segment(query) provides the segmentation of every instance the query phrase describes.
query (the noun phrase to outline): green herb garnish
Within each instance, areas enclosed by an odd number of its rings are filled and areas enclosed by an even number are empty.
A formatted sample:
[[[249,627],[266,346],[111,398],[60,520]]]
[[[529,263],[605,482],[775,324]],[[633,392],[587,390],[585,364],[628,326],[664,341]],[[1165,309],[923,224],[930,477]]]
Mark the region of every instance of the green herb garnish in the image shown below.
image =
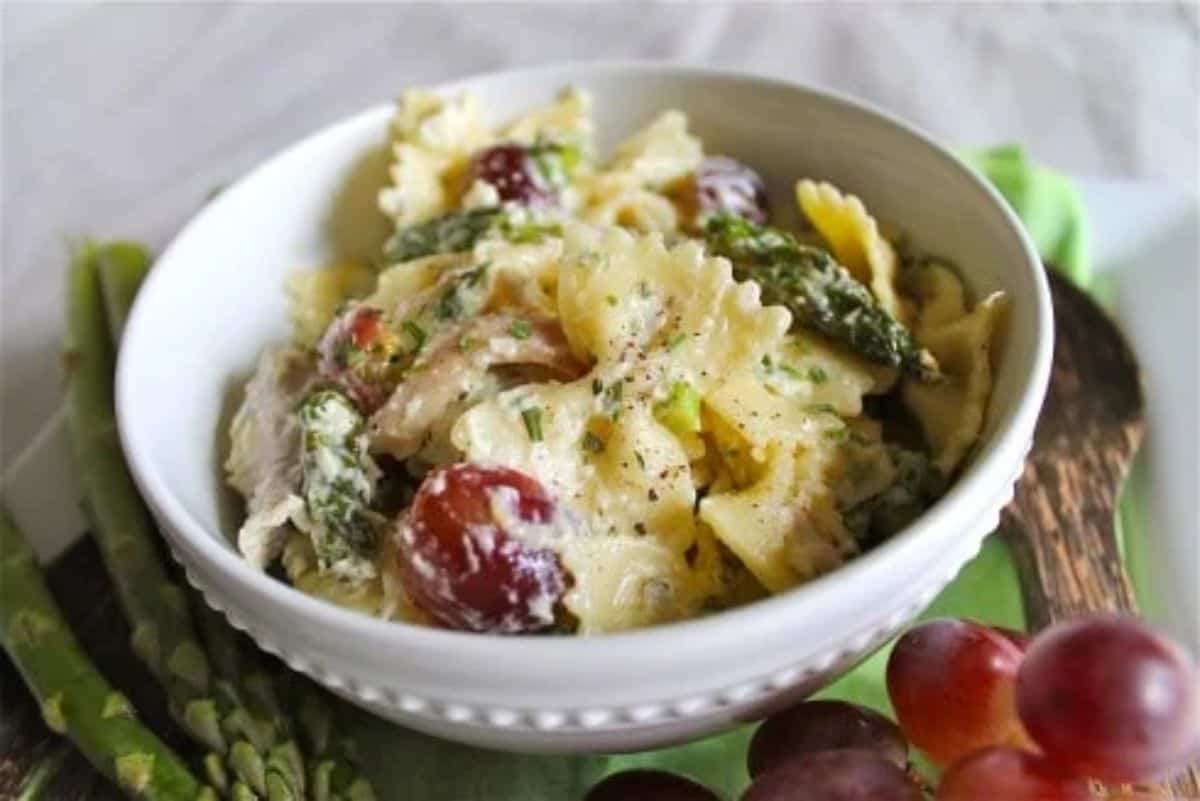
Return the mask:
[[[521,410],[521,416],[529,438],[533,442],[541,442],[543,439],[542,424],[542,410],[537,407],[529,407]]]
[[[423,346],[427,340],[427,334],[423,328],[414,321],[409,320],[402,323],[403,330],[413,339],[414,345],[413,351],[419,351]]]
[[[515,338],[521,340],[529,338],[532,333],[532,326],[527,320],[521,319],[517,319],[512,321],[508,329],[510,334]]]

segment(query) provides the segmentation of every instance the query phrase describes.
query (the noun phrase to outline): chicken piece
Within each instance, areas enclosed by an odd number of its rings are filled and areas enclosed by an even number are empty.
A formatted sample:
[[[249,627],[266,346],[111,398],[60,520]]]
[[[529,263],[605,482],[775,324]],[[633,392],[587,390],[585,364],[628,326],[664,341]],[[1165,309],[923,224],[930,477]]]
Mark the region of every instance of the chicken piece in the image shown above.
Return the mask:
[[[513,378],[499,374],[499,368],[514,366],[540,367],[553,376],[568,380],[582,375],[586,368],[573,357],[557,322],[544,318],[534,320],[502,314],[495,314],[471,319],[446,330],[427,349],[382,407],[371,418],[368,429],[373,449],[385,451],[400,461],[421,452],[430,463],[439,463],[455,456],[448,436],[451,425],[468,407],[504,388]]]
[[[281,553],[290,523],[306,517],[304,501],[295,491],[300,483],[300,429],[294,410],[311,389],[317,377],[314,362],[301,350],[294,347],[270,347],[261,354],[254,374],[245,387],[244,397],[231,425],[231,449],[225,465],[230,484],[247,500],[247,518],[238,533],[238,547],[247,561],[260,568],[267,566]]]

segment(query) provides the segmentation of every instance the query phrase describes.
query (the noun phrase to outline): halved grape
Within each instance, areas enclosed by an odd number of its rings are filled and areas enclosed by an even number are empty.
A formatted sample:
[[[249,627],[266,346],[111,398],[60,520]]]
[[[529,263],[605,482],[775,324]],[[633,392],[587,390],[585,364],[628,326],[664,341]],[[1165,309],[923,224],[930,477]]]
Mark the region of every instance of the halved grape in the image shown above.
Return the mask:
[[[1034,639],[1017,678],[1018,710],[1028,732],[1048,757],[1076,773],[1112,782],[1133,782],[1153,779],[1183,766],[1200,752],[1200,678],[1185,652],[1141,622],[1128,617],[1099,617],[1058,624]]]
[[[571,522],[538,480],[509,468],[462,463],[432,470],[421,485],[396,537],[399,579],[415,604],[444,626],[473,631],[505,633],[533,632],[554,625],[558,605],[569,583],[556,553],[544,541],[559,534]]]
[[[701,229],[710,216],[720,213],[733,214],[763,225],[768,221],[767,194],[764,181],[752,168],[734,159],[723,156],[710,156],[703,159],[692,173],[667,187],[664,191],[674,202],[686,226]]]
[[[1044,757],[1025,751],[1008,747],[996,747],[983,750],[953,765],[942,778],[937,790],[936,801],[1090,801],[1095,798],[1085,780],[1069,775]]]
[[[922,794],[905,772],[892,763],[868,751],[856,750],[829,750],[798,756],[756,777],[740,801],[922,801]]]
[[[887,669],[887,686],[901,729],[910,741],[942,766],[989,745],[1027,745],[1028,739],[1015,712],[1015,681],[1023,652],[1007,637],[979,623],[953,619],[938,619],[919,625],[901,637],[891,655]]]
[[[659,770],[643,769],[633,769],[610,775],[595,785],[585,796],[584,801],[721,801],[717,795],[702,785],[677,774]]]
[[[330,323],[317,346],[319,374],[353,401],[363,414],[370,414],[382,405],[400,378],[406,353],[399,338],[388,326],[380,309],[360,303],[351,305]]]
[[[748,771],[753,778],[784,763],[798,755],[829,750],[853,749],[869,751],[903,769],[907,765],[908,745],[896,724],[873,710],[847,702],[832,700],[818,700],[798,704],[770,717],[759,727],[751,741],[748,754]]]
[[[541,206],[553,203],[555,193],[538,169],[536,162],[528,147],[517,143],[502,143],[485,149],[477,154],[471,166],[470,177],[487,183],[494,187],[502,201],[515,203],[526,206]]]

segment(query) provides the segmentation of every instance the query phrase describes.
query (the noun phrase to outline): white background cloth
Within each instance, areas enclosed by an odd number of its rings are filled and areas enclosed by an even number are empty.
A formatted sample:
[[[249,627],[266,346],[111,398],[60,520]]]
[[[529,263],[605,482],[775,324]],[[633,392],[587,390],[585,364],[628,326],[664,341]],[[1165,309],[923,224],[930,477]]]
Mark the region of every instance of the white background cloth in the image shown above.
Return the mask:
[[[0,455],[6,465],[57,406],[63,272],[71,238],[124,236],[161,246],[213,190],[289,142],[358,109],[396,95],[402,87],[516,65],[592,57],[664,59],[751,70],[824,85],[874,101],[952,143],[1022,142],[1042,161],[1072,173],[1160,180],[1194,189],[1197,179],[1197,112],[1200,18],[1194,3],[1149,5],[692,5],[238,6],[200,4],[3,6],[3,242]]]

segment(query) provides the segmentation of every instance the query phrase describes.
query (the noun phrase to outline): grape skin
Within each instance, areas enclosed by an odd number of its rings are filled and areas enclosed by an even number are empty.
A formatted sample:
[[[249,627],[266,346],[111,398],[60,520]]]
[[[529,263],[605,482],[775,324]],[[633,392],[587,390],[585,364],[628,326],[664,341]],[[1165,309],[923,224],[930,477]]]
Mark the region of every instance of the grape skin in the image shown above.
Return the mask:
[[[868,751],[847,749],[824,751],[801,755],[757,777],[743,795],[740,801],[922,801],[922,794],[905,772],[892,763]]]
[[[896,724],[873,710],[842,701],[819,700],[801,703],[768,718],[756,731],[749,746],[748,769],[752,777],[762,774],[800,754],[831,750],[854,749],[869,751],[903,769],[908,762],[908,745]]]
[[[887,687],[902,731],[913,745],[923,750],[934,761],[944,766],[981,748],[993,745],[1025,746],[1030,742],[1016,714],[1015,681],[1023,654],[1010,638],[976,622],[941,618],[917,626],[901,637],[890,656],[887,669]]]
[[[717,795],[702,785],[676,774],[658,770],[634,769],[610,775],[594,786],[585,796],[584,801],[720,801]]]
[[[703,159],[692,173],[665,189],[666,193],[675,203],[685,224],[697,229],[702,229],[707,219],[715,214],[724,213],[739,216],[758,224],[765,224],[768,219],[768,202],[765,183],[755,170],[740,162],[726,156],[708,156]]]
[[[535,478],[507,468],[462,463],[432,470],[424,480],[397,532],[397,569],[401,583],[414,603],[439,623],[450,628],[483,632],[516,633],[540,631],[554,624],[556,610],[569,582],[556,553],[549,548],[532,546],[505,525],[552,527],[563,525],[566,519],[555,501]],[[505,505],[505,520],[495,520],[497,504]]]
[[[1200,678],[1185,652],[1136,619],[1107,616],[1065,622],[1049,629],[1033,641],[1017,678],[1018,710],[1028,732],[1045,754],[1074,773],[1116,783],[1150,781],[1182,767],[1200,751]]]
[[[517,143],[502,143],[485,149],[476,155],[470,174],[473,179],[481,180],[494,187],[501,201],[510,202],[532,207],[550,205],[554,200],[554,194],[540,176],[535,162],[527,147]]]
[[[1095,798],[1085,780],[1063,773],[1060,768],[1041,756],[1009,747],[997,747],[983,750],[955,764],[944,775],[937,791],[936,801],[1091,801]]]

